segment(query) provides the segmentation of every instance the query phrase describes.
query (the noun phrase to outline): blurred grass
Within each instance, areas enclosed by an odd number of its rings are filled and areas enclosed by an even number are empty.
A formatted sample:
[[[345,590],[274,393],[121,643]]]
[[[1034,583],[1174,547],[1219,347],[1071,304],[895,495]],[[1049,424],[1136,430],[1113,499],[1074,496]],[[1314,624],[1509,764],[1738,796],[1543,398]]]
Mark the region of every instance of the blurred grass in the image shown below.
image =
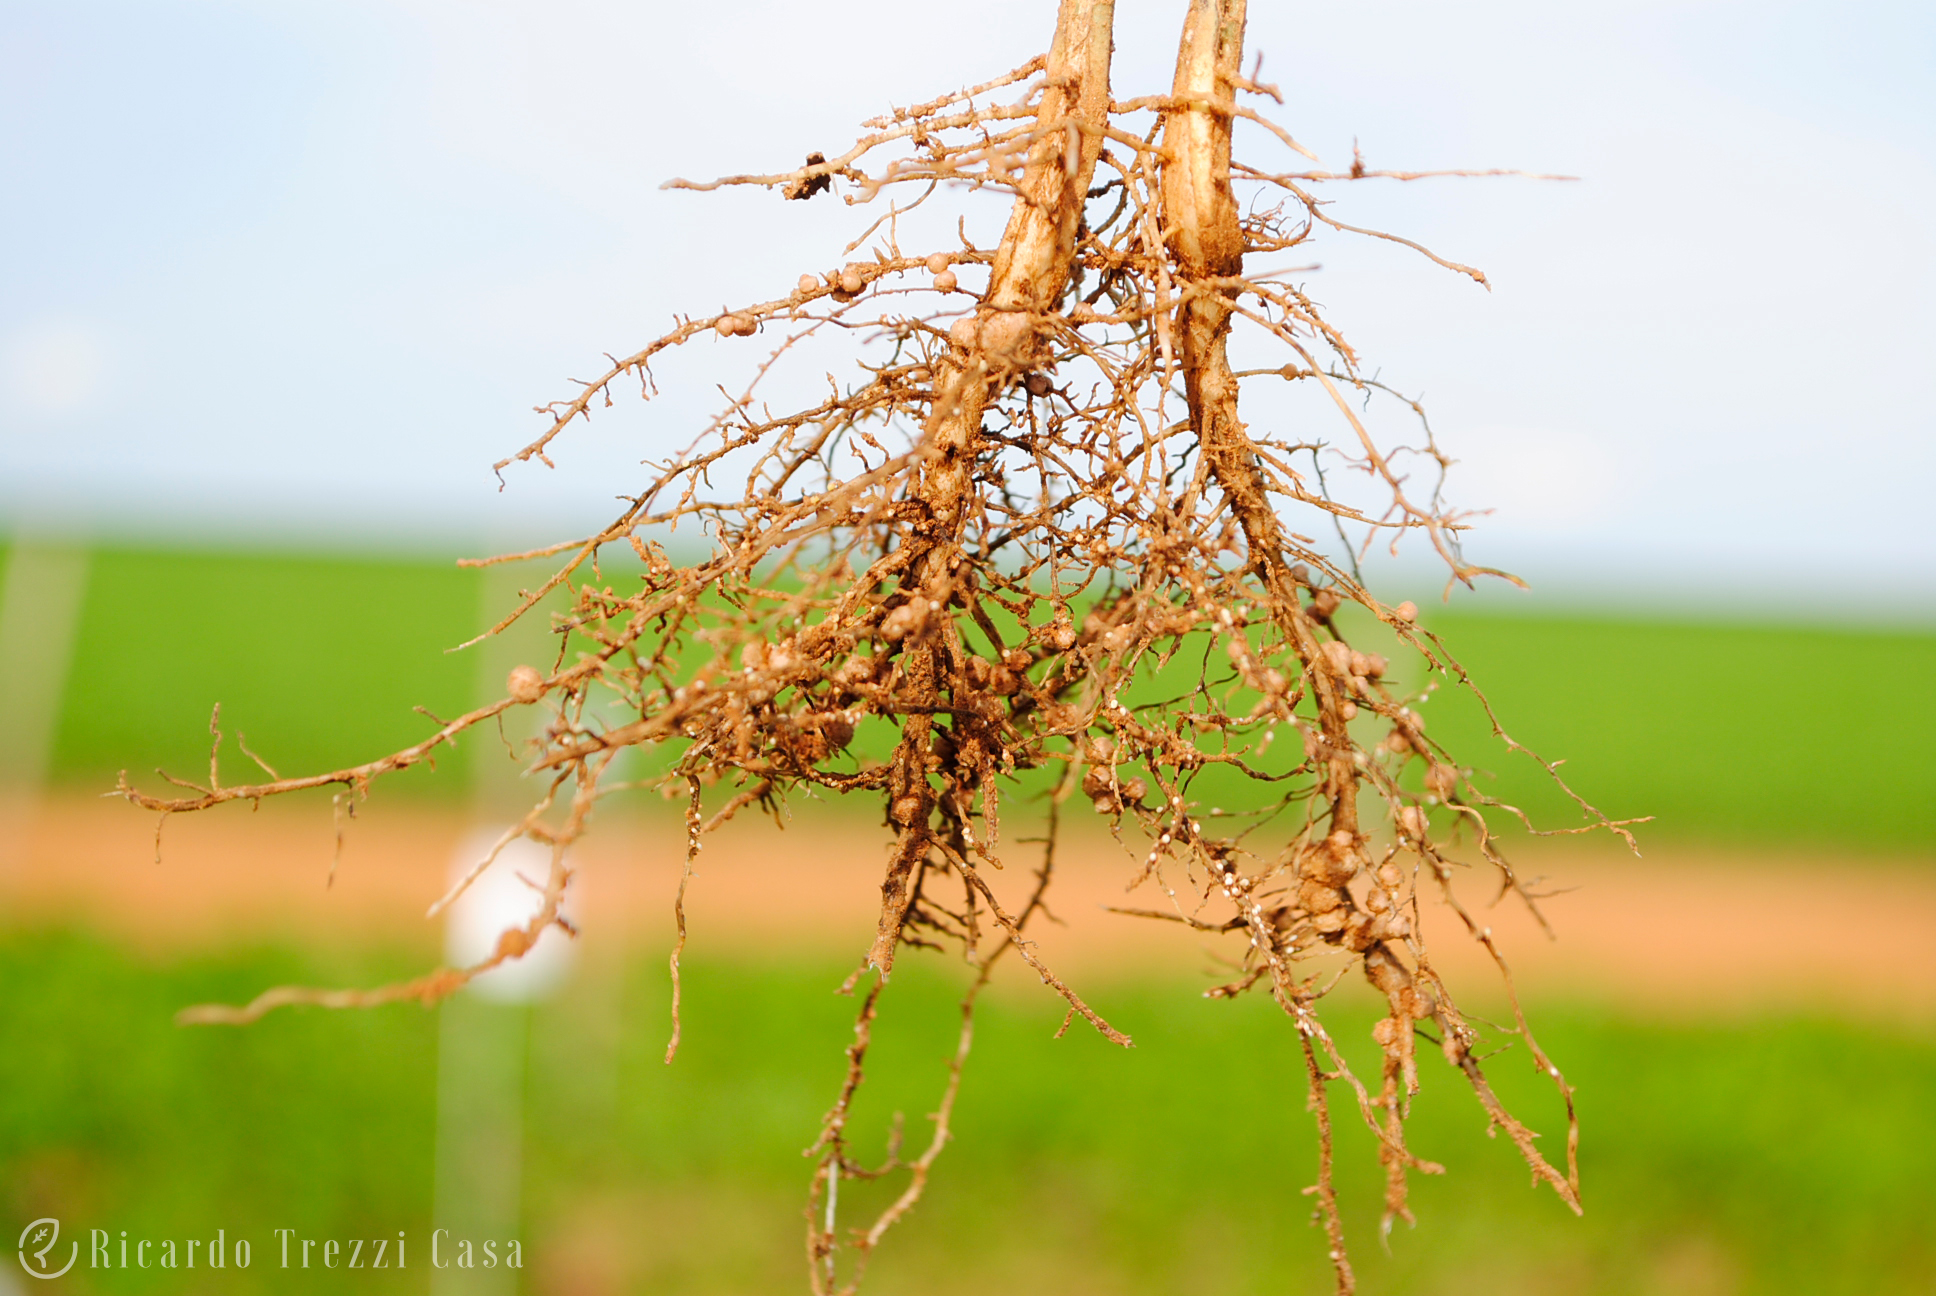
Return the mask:
[[[1654,814],[1650,838],[1813,847],[1845,852],[1931,853],[1922,821],[1936,798],[1936,763],[1921,736],[1936,729],[1936,633],[1578,617],[1540,618],[1427,610],[1426,619],[1485,689],[1510,733],[1549,758],[1561,758],[1576,789],[1613,817]],[[424,737],[431,725],[413,706],[447,716],[473,705],[479,691],[477,658],[445,651],[482,627],[479,573],[434,563],[102,549],[93,558],[75,662],[66,685],[53,769],[64,782],[106,789],[122,767],[150,782],[156,765],[192,779],[206,771],[209,708],[221,702],[224,726],[284,773],[314,771],[368,759]],[[1448,742],[1462,761],[1497,775],[1485,786],[1554,826],[1579,822],[1577,813],[1529,760],[1495,743],[1473,699],[1447,686],[1424,710],[1433,736]],[[412,770],[398,785],[412,794],[459,796],[468,790],[466,748],[439,758],[442,776]],[[231,780],[253,768],[231,742],[224,751]],[[1170,675],[1194,677],[1181,659]]]
[[[1442,1067],[1429,1066],[1414,1141],[1452,1174],[1416,1184],[1420,1224],[1377,1249],[1378,1183],[1373,1142],[1340,1110],[1341,1189],[1364,1289],[1391,1293],[1886,1293],[1931,1291],[1936,1042],[1926,1025],[1780,1017],[1664,1023],[1579,1001],[1540,1005],[1540,1036],[1580,1087],[1588,1216],[1575,1221],[1485,1134],[1475,1104]],[[214,1283],[167,1271],[69,1275],[73,1291],[271,1291],[287,1277],[263,1263],[277,1226],[341,1238],[429,1231],[437,1016],[416,1009],[278,1014],[245,1031],[177,1030],[169,1018],[184,1003],[243,1000],[271,983],[371,984],[418,970],[408,952],[216,950],[156,963],[77,933],[0,931],[0,1203],[21,1221],[46,1213],[158,1238],[227,1228],[256,1240],[257,1266]],[[1060,1013],[1032,986],[996,996],[983,1016],[955,1131],[928,1198],[877,1258],[870,1291],[1242,1292],[1327,1290],[1320,1235],[1307,1225],[1314,1151],[1293,1036],[1266,1001],[1209,1005],[1183,987],[1124,980],[1083,987],[1139,1044],[1126,1054],[1080,1032],[1051,1043]],[[793,964],[689,968],[686,1044],[675,1067],[660,1063],[667,1007],[662,955],[648,950],[622,969],[587,969],[570,994],[531,1013],[525,1229],[533,1291],[699,1293],[800,1288],[804,1147],[838,1082],[854,1004],[828,993],[847,969]],[[1920,820],[1936,799],[1936,765],[1919,738],[1936,725],[1936,633],[1463,613],[1428,608],[1426,620],[1481,682],[1511,733],[1566,766],[1578,789],[1612,815],[1654,813],[1651,838],[1930,855]],[[53,760],[61,781],[100,790],[118,769],[205,772],[209,706],[284,774],[352,763],[420,739],[431,726],[412,706],[449,716],[474,703],[477,660],[444,651],[482,628],[480,576],[430,562],[105,549],[94,554]],[[937,961],[912,958],[891,987],[853,1132],[876,1155],[895,1109],[918,1145],[952,1045],[954,984]],[[1443,687],[1424,709],[1432,734],[1494,778],[1495,793],[1560,824],[1574,815],[1533,766],[1494,743],[1474,702]],[[1502,1091],[1557,1143],[1552,1098],[1511,1053],[1491,1067]],[[468,796],[472,784],[462,750],[400,781],[408,795]],[[1367,1016],[1343,1003],[1334,1025],[1363,1070],[1374,1071]],[[423,1275],[369,1276],[377,1290],[420,1290]],[[234,781],[248,765],[230,739],[223,766]],[[850,1187],[851,1220],[881,1194]]]
[[[1387,1256],[1375,1242],[1379,1184],[1373,1144],[1348,1110],[1339,1110],[1341,1189],[1361,1280],[1377,1293],[1926,1293],[1936,1262],[1927,1150],[1936,1144],[1936,1038],[1916,1026],[1778,1018],[1649,1023],[1587,1004],[1547,1004],[1539,1012],[1543,1040],[1580,1089],[1587,1216],[1577,1220],[1528,1178],[1452,1073],[1429,1056],[1413,1141],[1451,1173],[1416,1183],[1417,1229],[1398,1228]],[[72,1291],[268,1291],[288,1277],[263,1263],[277,1226],[319,1237],[428,1236],[436,1016],[411,1006],[356,1013],[282,1012],[247,1030],[175,1029],[173,1008],[283,980],[365,981],[402,970],[379,956],[230,950],[153,964],[76,934],[12,932],[1,938],[0,1204],[22,1221],[43,1214],[157,1238],[226,1229],[255,1239],[258,1263],[247,1273],[74,1273]],[[1138,1043],[1125,1053],[1080,1030],[1053,1042],[1057,1004],[1019,979],[985,1006],[950,1146],[925,1200],[876,1258],[871,1292],[1235,1293],[1328,1290],[1319,1232],[1307,1226],[1315,1153],[1293,1033],[1266,1000],[1208,1003],[1181,986],[1119,981],[1084,988]],[[804,1147],[839,1081],[854,1003],[830,994],[844,968],[793,964],[689,967],[685,1044],[675,1066],[662,1065],[667,992],[662,961],[644,954],[621,970],[586,970],[565,997],[531,1011],[524,1234],[533,1291],[685,1293],[800,1289]],[[912,956],[887,993],[853,1134],[863,1155],[878,1156],[891,1110],[906,1112],[910,1143],[923,1139],[952,1038],[954,967]],[[1558,1143],[1555,1103],[1516,1053],[1489,1064],[1507,1098]],[[1359,1067],[1372,1070],[1367,1013],[1342,1005],[1333,1027]],[[881,1195],[849,1190],[850,1221]]]
[[[1936,633],[1842,630],[1821,627],[1485,616],[1436,611],[1425,618],[1486,693],[1507,732],[1548,759],[1565,759],[1564,775],[1581,794],[1611,816],[1654,815],[1646,835],[1717,842],[1807,844],[1843,852],[1886,850],[1929,856],[1928,815],[1936,800],[1936,760],[1923,736],[1936,728]],[[1450,744],[1464,762],[1497,773],[1495,793],[1556,824],[1579,820],[1562,795],[1529,759],[1502,750],[1474,699],[1447,686],[1427,708],[1433,736]]]
[[[233,741],[238,731],[264,760],[287,776],[365,761],[420,740],[435,729],[413,706],[447,717],[470,709],[478,692],[475,656],[445,652],[482,629],[478,572],[421,562],[103,549],[92,553],[87,590],[64,694],[52,768],[57,779],[106,789],[121,768],[147,786],[156,767],[199,782],[207,778],[210,709],[221,704],[226,780],[237,783],[261,774]],[[455,796],[467,789],[463,748],[438,759],[446,778],[409,770],[399,782],[413,791]]]

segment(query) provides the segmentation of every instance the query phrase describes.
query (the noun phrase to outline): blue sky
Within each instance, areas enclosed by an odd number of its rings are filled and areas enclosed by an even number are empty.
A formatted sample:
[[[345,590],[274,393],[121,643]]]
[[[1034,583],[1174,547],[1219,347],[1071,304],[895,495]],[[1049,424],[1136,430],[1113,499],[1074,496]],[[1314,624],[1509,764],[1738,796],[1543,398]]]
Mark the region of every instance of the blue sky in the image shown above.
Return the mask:
[[[707,403],[712,357],[661,374],[665,400],[625,404],[565,446],[558,471],[520,470],[500,494],[488,464],[533,433],[532,405],[570,391],[569,378],[656,335],[674,310],[712,310],[830,266],[872,213],[743,193],[663,193],[665,177],[789,166],[808,149],[841,147],[861,117],[1011,67],[1047,42],[1052,4],[521,4],[435,0],[106,4],[10,2],[0,9],[0,238],[0,516],[13,528],[444,552],[486,540],[550,539],[594,526],[645,455],[685,440]],[[1492,275],[1491,295],[1396,249],[1329,240],[1313,290],[1384,377],[1426,398],[1442,441],[1461,456],[1458,498],[1495,507],[1474,552],[1553,587],[1719,598],[1936,606],[1936,549],[1927,497],[1936,446],[1936,13],[1929,5],[1630,3],[1257,5],[1250,40],[1288,100],[1279,118],[1328,162],[1348,162],[1355,137],[1374,166],[1510,166],[1583,175],[1581,184],[1473,181],[1341,191],[1346,218],[1400,230]],[[1119,21],[1118,93],[1165,87],[1180,3],[1124,3]]]

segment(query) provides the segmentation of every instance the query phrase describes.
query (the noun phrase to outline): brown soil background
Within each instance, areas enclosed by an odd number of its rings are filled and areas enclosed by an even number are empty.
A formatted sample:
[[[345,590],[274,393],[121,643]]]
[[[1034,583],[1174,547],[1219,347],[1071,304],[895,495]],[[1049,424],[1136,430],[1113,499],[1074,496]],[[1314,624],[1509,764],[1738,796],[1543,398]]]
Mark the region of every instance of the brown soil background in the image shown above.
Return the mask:
[[[1928,861],[1842,858],[1816,853],[1648,847],[1638,860],[1614,843],[1566,839],[1525,843],[1513,855],[1523,875],[1541,877],[1551,939],[1513,898],[1492,904],[1497,885],[1479,868],[1460,887],[1466,907],[1494,930],[1528,999],[1582,996],[1654,1012],[1796,1009],[1869,1016],[1929,1015],[1936,1010],[1936,869]],[[0,921],[13,926],[76,925],[154,952],[253,942],[411,945],[434,962],[441,933],[422,914],[441,891],[455,851],[479,821],[456,808],[375,802],[351,822],[333,884],[334,827],[327,802],[237,807],[169,819],[155,860],[155,818],[117,801],[61,793],[11,810],[10,857],[0,861]],[[865,950],[876,918],[886,832],[858,817],[803,816],[781,830],[749,813],[708,840],[688,895],[689,959],[855,956]],[[1104,906],[1167,907],[1157,886],[1123,892],[1140,862],[1095,823],[1077,821],[1062,846],[1050,902],[1057,919],[1036,932],[1044,959],[1069,978],[1153,974],[1220,979],[1235,945],[1173,924],[1104,913]],[[578,915],[588,955],[662,954],[669,945],[684,835],[676,816],[608,815],[573,854],[583,887]],[[1421,915],[1441,969],[1477,1003],[1493,995],[1498,976],[1446,907],[1428,900]],[[998,892],[1012,905],[1024,894],[1041,849],[1011,827]],[[1017,961],[1009,978],[1030,979]]]

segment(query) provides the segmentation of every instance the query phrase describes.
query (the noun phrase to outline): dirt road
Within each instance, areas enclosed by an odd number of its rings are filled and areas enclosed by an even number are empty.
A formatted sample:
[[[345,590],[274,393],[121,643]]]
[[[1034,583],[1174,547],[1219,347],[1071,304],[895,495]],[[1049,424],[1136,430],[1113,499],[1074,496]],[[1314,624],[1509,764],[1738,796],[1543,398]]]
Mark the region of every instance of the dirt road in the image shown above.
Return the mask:
[[[1657,1011],[1773,1008],[1922,1016],[1936,1012],[1936,868],[1932,863],[1659,848],[1636,860],[1610,844],[1528,845],[1515,858],[1554,895],[1543,906],[1558,938],[1546,937],[1517,900],[1489,904],[1498,888],[1476,869],[1461,894],[1479,921],[1491,925],[1529,998],[1584,995]],[[62,794],[15,818],[13,860],[0,868],[0,902],[8,925],[80,924],[151,949],[195,947],[241,939],[331,943],[412,942],[434,961],[440,932],[422,914],[442,889],[456,847],[479,826],[457,809],[399,802],[366,807],[350,825],[333,884],[330,877],[335,838],[328,802],[237,806],[169,819],[155,863],[155,818],[116,801]],[[863,819],[801,818],[783,832],[752,818],[719,832],[702,854],[687,904],[693,957],[729,958],[756,946],[774,955],[864,951],[875,920],[886,835]],[[1086,821],[1065,842],[1050,899],[1060,923],[1041,926],[1043,957],[1070,976],[1153,971],[1214,976],[1219,941],[1176,924],[1104,913],[1104,906],[1168,907],[1155,884],[1126,896],[1122,887],[1141,861]],[[582,879],[584,939],[606,950],[662,951],[671,940],[671,900],[681,865],[683,832],[675,817],[610,816],[574,855]],[[1443,969],[1478,1002],[1488,997],[1497,975],[1445,906],[1428,902],[1421,915]],[[1018,904],[1041,848],[1012,842],[999,892]]]

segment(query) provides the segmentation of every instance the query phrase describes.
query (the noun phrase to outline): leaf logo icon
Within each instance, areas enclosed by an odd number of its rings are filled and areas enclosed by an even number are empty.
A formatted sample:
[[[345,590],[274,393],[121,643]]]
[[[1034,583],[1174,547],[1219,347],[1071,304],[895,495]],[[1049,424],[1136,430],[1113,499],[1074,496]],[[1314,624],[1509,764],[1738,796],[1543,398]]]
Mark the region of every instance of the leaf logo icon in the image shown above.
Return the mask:
[[[33,1221],[24,1228],[19,1241],[19,1260],[22,1267],[30,1276],[40,1279],[58,1278],[72,1268],[78,1257],[78,1241],[70,1243],[70,1254],[66,1263],[58,1270],[48,1270],[48,1254],[58,1242],[60,1227],[58,1219],[48,1217]],[[34,1263],[28,1262],[31,1254]]]

